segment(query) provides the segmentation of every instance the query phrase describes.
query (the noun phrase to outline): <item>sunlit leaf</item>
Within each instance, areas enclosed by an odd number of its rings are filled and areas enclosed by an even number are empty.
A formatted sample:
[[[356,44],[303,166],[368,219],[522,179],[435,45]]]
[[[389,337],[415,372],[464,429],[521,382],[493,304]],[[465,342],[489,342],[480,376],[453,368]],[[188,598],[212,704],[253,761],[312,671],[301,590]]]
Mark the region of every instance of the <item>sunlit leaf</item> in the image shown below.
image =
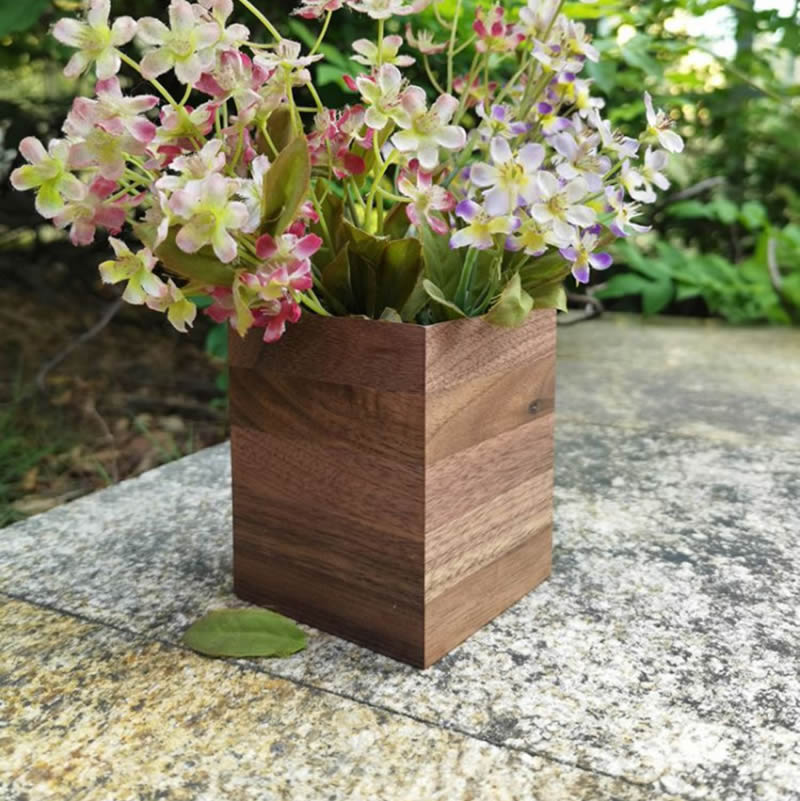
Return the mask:
[[[179,227],[175,225],[169,232],[165,241],[155,250],[155,254],[169,271],[184,278],[201,284],[219,286],[232,286],[235,275],[234,269],[221,263],[210,247],[205,247],[193,254],[186,253],[178,247],[175,240]]]
[[[503,290],[497,302],[489,311],[486,316],[487,321],[493,324],[505,327],[517,327],[523,324],[528,317],[534,305],[533,299],[522,287],[519,274],[515,274]]]
[[[298,136],[285,147],[274,161],[264,177],[261,230],[274,236],[283,233],[296,218],[303,202],[307,199],[310,185],[311,167],[307,142],[304,136]]]
[[[448,319],[455,319],[459,317],[466,317],[466,314],[454,303],[449,300],[438,286],[428,279],[424,279],[422,283],[425,291],[430,298],[444,308],[446,314]]]
[[[305,649],[307,642],[306,634],[291,620],[271,611],[259,609],[212,610],[191,626],[182,636],[182,643],[193,650],[208,656],[219,657],[285,657]]]

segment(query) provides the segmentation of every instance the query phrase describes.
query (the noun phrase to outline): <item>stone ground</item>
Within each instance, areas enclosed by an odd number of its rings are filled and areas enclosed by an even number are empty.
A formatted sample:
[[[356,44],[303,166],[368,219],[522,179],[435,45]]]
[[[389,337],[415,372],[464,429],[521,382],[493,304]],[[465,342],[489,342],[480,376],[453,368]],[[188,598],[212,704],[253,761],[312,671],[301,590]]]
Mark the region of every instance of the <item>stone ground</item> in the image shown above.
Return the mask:
[[[151,801],[517,801],[668,801],[800,800],[800,447],[800,331],[739,329],[681,323],[640,324],[623,316],[560,330],[554,571],[551,579],[435,666],[422,672],[311,629],[309,650],[285,660],[205,660],[178,645],[184,627],[211,608],[233,605],[228,448],[221,445],[11,527],[0,534],[0,801]]]

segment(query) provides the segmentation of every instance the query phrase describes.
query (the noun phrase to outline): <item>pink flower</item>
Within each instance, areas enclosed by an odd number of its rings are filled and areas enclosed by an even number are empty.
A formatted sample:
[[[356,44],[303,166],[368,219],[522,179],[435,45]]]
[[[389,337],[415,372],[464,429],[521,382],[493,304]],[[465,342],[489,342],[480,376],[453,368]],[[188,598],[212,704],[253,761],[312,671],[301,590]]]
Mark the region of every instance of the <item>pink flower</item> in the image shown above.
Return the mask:
[[[59,41],[79,51],[72,56],[63,73],[68,77],[78,77],[94,62],[97,75],[100,80],[111,78],[119,72],[121,61],[117,48],[130,42],[136,32],[136,23],[130,16],[119,17],[109,28],[110,0],[92,0],[84,22],[68,18],[60,19],[53,28],[53,35]]]
[[[300,307],[294,300],[284,297],[270,305],[253,309],[253,327],[264,328],[263,341],[267,343],[271,343],[279,340],[285,332],[287,322],[297,323],[303,314]]]
[[[473,28],[478,37],[475,48],[480,52],[507,53],[515,50],[525,38],[523,34],[515,31],[514,25],[505,22],[505,11],[502,6],[495,6],[490,13],[489,19],[484,22],[484,9],[478,8]]]
[[[315,119],[315,129],[309,134],[308,139],[312,165],[317,166],[329,167],[335,176],[340,179],[352,175],[360,175],[365,171],[366,165],[363,158],[349,149],[355,143],[367,150],[372,146],[372,131],[368,129],[367,138],[361,138],[359,133],[364,124],[365,113],[363,107],[347,107],[342,113],[330,109],[319,113]]]
[[[232,50],[226,50],[219,55],[216,67],[212,72],[204,73],[194,87],[220,102],[233,99],[239,111],[245,110],[262,101],[258,89],[267,81],[269,74],[267,70],[254,64],[246,54]]]
[[[419,227],[423,221],[427,222],[433,231],[441,235],[447,233],[449,227],[445,221],[433,212],[451,212],[456,204],[454,196],[442,187],[433,184],[431,174],[419,171],[416,176],[416,184],[412,182],[407,174],[403,174],[398,181],[398,188],[401,194],[412,199],[410,203],[406,204],[406,215],[412,224]]]
[[[310,289],[313,284],[310,258],[318,251],[322,244],[322,239],[313,233],[300,238],[292,234],[283,234],[276,239],[267,234],[259,238],[256,243],[256,255],[266,263],[259,270],[255,277],[260,284],[259,294],[266,299],[276,298],[285,290],[300,292]]]
[[[117,187],[116,183],[98,177],[91,185],[84,199],[68,202],[60,213],[54,217],[53,222],[56,227],[63,228],[70,227],[70,241],[77,246],[87,246],[95,240],[96,227],[102,227],[115,235],[120,232],[126,221],[126,207],[123,200],[112,202],[107,201]]]
[[[125,170],[128,156],[143,156],[146,151],[145,145],[127,132],[124,125],[116,126],[111,124],[112,131],[106,130],[103,107],[98,103],[82,98],[77,97],[63,127],[64,132],[74,140],[70,150],[70,160],[73,166],[80,169],[96,167],[102,177],[112,181],[120,180]]]
[[[85,116],[92,116],[96,124],[109,133],[117,135],[128,134],[141,143],[148,144],[155,138],[157,128],[155,124],[141,115],[159,105],[159,99],[152,95],[142,95],[127,97],[123,95],[118,78],[114,77],[101,81],[96,84],[97,101],[87,100],[80,98],[74,102],[82,101],[93,108],[93,112],[84,112]]]
[[[305,19],[318,19],[329,12],[333,12],[342,8],[343,4],[343,0],[301,0],[301,5],[292,11],[292,14],[299,16]]]

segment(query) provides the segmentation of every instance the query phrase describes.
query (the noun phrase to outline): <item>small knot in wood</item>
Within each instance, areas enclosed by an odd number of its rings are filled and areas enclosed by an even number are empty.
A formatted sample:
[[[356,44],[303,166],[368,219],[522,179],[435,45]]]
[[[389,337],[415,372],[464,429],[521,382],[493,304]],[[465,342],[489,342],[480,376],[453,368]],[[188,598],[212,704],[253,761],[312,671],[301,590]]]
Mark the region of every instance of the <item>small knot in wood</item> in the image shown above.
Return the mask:
[[[534,400],[529,403],[528,410],[531,414],[536,414],[539,409],[539,400]]]

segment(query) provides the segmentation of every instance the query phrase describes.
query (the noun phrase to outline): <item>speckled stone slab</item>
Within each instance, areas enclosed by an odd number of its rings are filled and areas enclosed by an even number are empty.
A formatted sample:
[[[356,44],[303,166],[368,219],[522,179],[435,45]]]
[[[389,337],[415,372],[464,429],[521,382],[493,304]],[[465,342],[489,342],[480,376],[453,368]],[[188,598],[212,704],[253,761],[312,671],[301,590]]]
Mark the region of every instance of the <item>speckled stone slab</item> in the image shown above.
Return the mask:
[[[269,705],[276,684],[293,700],[281,710],[263,711],[305,745],[275,769],[274,786],[267,786],[252,756],[224,768],[209,755],[210,743],[179,730],[170,761],[158,762],[168,799],[205,799],[229,775],[245,799],[465,799],[706,799],[724,801],[800,799],[800,519],[799,332],[628,324],[612,319],[560,331],[554,577],[431,669],[418,671],[316,631],[307,651],[282,661],[209,662],[176,648],[183,628],[209,608],[238,604],[231,593],[228,447],[214,448],[0,532],[0,590],[11,600],[0,617],[5,644],[6,616],[18,621],[0,698],[33,698],[41,691],[20,681],[20,673],[63,663],[79,674],[117,676],[119,653],[136,653],[124,679],[139,686],[148,664],[187,664],[206,718],[220,719],[228,749],[241,737],[251,756],[254,726],[249,714],[223,716],[219,697],[243,687],[237,704]],[[25,757],[70,727],[49,725],[24,730],[16,747],[0,727],[0,780],[8,747],[16,775],[1,801],[54,797]],[[75,763],[88,794],[66,798],[149,798],[141,784],[104,795],[94,788],[117,737],[108,716],[94,722],[104,733],[91,761]],[[376,767],[347,742],[358,714],[368,716]],[[155,678],[150,703],[170,706],[169,695],[192,692],[176,672],[168,681]],[[414,761],[441,765],[436,784],[409,790]],[[486,786],[460,783],[465,763],[444,753],[474,748],[475,777],[486,776]],[[150,710],[118,707],[114,726],[153,726]],[[184,758],[203,766],[209,778],[194,790],[181,782]],[[309,696],[319,723],[303,730],[299,711]],[[375,775],[376,784],[348,785],[349,769]],[[423,747],[391,749],[395,726],[402,742],[419,735]],[[52,640],[40,655],[36,631],[55,626]],[[302,755],[330,748],[325,759],[301,769]],[[286,784],[296,768],[308,784]],[[53,676],[54,698],[65,692]]]

